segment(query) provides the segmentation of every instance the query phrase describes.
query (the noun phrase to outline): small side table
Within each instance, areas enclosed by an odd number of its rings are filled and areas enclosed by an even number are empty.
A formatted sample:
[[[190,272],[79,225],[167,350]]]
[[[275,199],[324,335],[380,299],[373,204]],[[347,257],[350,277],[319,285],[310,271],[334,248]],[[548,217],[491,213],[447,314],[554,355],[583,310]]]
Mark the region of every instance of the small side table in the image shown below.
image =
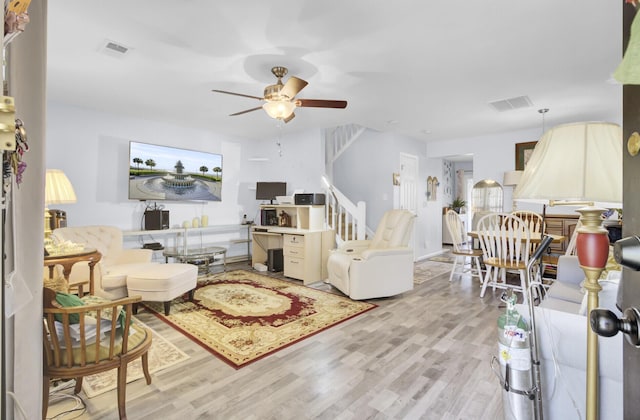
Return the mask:
[[[74,252],[67,254],[60,254],[45,256],[44,259],[44,265],[49,268],[49,278],[53,278],[53,276],[55,265],[61,265],[63,268],[63,274],[66,279],[68,282],[72,267],[76,262],[87,261],[88,263],[90,275],[89,280],[89,292],[92,296],[94,293],[94,266],[100,261],[102,256],[100,252],[93,248],[86,248],[83,250]],[[78,288],[79,295],[83,297],[83,285],[79,283]]]

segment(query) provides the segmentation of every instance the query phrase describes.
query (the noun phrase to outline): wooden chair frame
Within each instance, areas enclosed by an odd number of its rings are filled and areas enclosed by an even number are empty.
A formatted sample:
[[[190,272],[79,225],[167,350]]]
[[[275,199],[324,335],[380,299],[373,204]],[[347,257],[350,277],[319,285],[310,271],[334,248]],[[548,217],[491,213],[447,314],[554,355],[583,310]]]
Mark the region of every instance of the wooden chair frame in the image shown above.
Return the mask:
[[[483,252],[479,249],[473,249],[470,245],[469,239],[463,225],[457,212],[453,210],[448,210],[445,217],[447,228],[451,237],[453,248],[451,252],[454,257],[454,261],[449,280],[452,281],[455,274],[462,275],[466,273],[470,274],[472,278],[475,277],[482,283],[482,270],[480,260]]]
[[[140,296],[124,298],[104,303],[62,308],[56,301],[56,292],[44,287],[43,300],[43,314],[44,318],[43,333],[44,358],[43,365],[43,398],[42,416],[45,420],[48,407],[50,378],[76,379],[74,391],[75,395],[81,391],[83,377],[112,369],[117,369],[117,387],[119,419],[126,419],[125,403],[126,399],[126,373],[128,363],[140,357],[147,385],[152,383],[148,368],[148,351],[152,342],[152,332],[143,326],[134,324],[135,330],[144,335],[141,342],[131,348],[129,343],[133,304],[140,301]],[[110,334],[99,342],[99,346],[89,340],[86,333],[86,318],[94,314],[96,319],[110,318]],[[79,318],[79,344],[74,345],[70,328],[72,316]],[[99,321],[96,325],[96,337],[103,337]],[[61,319],[62,329],[55,330],[56,316]],[[121,307],[124,311],[124,321],[120,320]]]

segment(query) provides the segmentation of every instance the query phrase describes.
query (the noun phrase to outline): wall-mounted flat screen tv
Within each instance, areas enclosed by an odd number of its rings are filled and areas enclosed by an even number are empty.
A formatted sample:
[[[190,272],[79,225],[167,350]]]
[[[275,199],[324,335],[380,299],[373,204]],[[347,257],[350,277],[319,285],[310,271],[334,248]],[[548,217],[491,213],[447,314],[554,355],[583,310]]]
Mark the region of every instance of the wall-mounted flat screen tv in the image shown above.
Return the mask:
[[[128,197],[133,200],[154,201],[159,200],[182,201],[221,201],[221,190],[223,173],[222,166],[222,155],[213,153],[129,141],[129,178]]]

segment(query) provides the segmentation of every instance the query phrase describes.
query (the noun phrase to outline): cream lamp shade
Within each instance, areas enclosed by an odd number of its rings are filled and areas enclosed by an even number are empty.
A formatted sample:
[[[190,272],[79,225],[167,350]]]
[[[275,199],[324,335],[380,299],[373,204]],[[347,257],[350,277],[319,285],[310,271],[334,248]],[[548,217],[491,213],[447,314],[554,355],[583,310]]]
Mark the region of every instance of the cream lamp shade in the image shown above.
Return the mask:
[[[506,186],[514,186],[518,185],[522,176],[523,172],[524,171],[518,170],[513,170],[515,171],[510,171],[504,172],[503,179],[503,185]]]
[[[54,204],[62,204],[75,203],[77,200],[75,192],[71,183],[63,171],[56,169],[49,169],[46,171],[45,192],[45,205]]]
[[[293,102],[289,101],[267,101],[262,107],[271,118],[284,120],[288,118],[294,111],[296,106]]]
[[[585,122],[557,126],[547,131],[536,145],[529,161],[513,194],[514,200],[544,203],[555,201],[588,201],[605,208],[620,207],[622,202],[622,128],[617,124],[601,122]]]

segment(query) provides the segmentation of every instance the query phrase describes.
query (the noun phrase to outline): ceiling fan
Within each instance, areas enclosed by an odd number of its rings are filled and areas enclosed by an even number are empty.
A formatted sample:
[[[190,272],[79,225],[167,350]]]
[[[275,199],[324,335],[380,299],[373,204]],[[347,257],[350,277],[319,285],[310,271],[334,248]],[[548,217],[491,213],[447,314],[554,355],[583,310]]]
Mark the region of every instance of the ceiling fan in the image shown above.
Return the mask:
[[[292,120],[295,116],[294,111],[296,107],[343,108],[347,107],[347,101],[339,100],[303,99],[296,99],[295,96],[309,83],[291,75],[284,85],[281,80],[288,72],[287,67],[277,66],[270,70],[276,76],[277,80],[275,84],[265,87],[264,92],[264,96],[260,97],[238,93],[214,89],[213,92],[228,94],[256,99],[266,102],[261,106],[230,114],[230,116],[240,115],[260,109],[264,109],[270,117],[284,121],[286,123]]]

